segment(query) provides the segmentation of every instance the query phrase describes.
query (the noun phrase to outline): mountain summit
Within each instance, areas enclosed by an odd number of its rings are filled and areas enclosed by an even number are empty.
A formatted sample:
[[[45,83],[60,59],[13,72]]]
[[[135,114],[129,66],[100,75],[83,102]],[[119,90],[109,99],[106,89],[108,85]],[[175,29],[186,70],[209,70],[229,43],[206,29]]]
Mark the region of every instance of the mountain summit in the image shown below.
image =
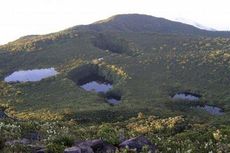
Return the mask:
[[[120,15],[116,15],[104,20],[101,20],[89,25],[83,26],[78,26],[74,27],[75,30],[75,28],[91,30],[99,32],[104,31],[126,32],[133,32],[138,33],[136,32],[147,33],[165,33],[176,34],[197,35],[219,36],[230,36],[230,34],[222,31],[211,31],[198,28],[189,24],[181,23],[182,22],[173,21],[163,18],[156,17],[148,15],[138,14],[122,14]]]
[[[160,18],[147,15],[135,14],[126,14],[122,15],[119,15],[113,16],[107,19],[96,22],[88,26],[90,27],[90,28],[98,31],[111,30],[119,31],[124,32],[155,32],[174,33],[189,33],[201,31],[201,30],[197,28],[190,25],[185,24],[178,22],[171,21],[163,18]]]

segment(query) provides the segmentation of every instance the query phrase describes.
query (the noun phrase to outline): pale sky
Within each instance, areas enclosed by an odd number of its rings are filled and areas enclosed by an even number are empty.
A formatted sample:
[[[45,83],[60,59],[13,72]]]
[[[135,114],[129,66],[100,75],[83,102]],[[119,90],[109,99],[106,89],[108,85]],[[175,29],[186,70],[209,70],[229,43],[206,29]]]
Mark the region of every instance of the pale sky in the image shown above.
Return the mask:
[[[132,13],[146,14],[159,17],[162,17],[173,20],[180,19],[197,22],[204,26],[211,27],[218,30],[230,30],[230,0],[0,0],[0,45],[16,39],[22,36],[34,34],[44,34],[59,31],[80,24],[88,24],[117,14]]]

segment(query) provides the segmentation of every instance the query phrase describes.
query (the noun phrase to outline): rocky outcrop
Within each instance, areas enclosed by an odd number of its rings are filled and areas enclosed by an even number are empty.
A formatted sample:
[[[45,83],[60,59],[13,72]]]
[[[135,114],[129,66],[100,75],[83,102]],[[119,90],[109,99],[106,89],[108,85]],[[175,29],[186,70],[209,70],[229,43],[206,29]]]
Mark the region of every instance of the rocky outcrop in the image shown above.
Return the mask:
[[[139,137],[134,138],[126,140],[127,141],[122,142],[119,146],[119,148],[127,148],[132,149],[137,151],[135,152],[141,152],[144,147],[146,147],[146,148],[149,152],[154,153],[155,151],[155,145],[151,143],[148,139],[143,136],[139,136]]]
[[[64,153],[94,153],[92,149],[90,147],[86,146],[79,147],[75,146],[74,147],[66,148],[64,151]]]
[[[94,151],[97,153],[115,153],[117,149],[116,147],[110,144],[106,143],[104,143],[102,148],[98,150]]]
[[[47,153],[47,149],[43,148],[44,149],[37,150],[36,153]]]
[[[149,152],[150,153],[154,153],[155,151],[155,145],[151,143],[148,139],[143,136],[138,136],[140,137],[133,138],[122,142],[119,146],[120,147],[116,147],[111,144],[107,143],[100,139],[83,141],[84,142],[77,142],[73,147],[67,148],[64,151],[64,153],[114,153],[119,149],[121,150],[126,148],[134,150],[136,150],[137,153],[141,152],[144,148],[148,150]]]
[[[0,110],[0,119],[8,118],[7,117],[7,116],[3,110]]]
[[[75,143],[75,146],[68,148],[65,149],[64,153],[115,153],[116,149],[116,147],[101,140],[101,139],[98,139],[94,140],[89,140],[81,142],[79,142]]]
[[[103,146],[103,142],[104,143],[101,139],[97,139],[93,140],[89,140],[81,142],[79,142],[75,143],[76,146],[83,147],[87,146],[93,149],[94,150],[100,148],[104,147]]]

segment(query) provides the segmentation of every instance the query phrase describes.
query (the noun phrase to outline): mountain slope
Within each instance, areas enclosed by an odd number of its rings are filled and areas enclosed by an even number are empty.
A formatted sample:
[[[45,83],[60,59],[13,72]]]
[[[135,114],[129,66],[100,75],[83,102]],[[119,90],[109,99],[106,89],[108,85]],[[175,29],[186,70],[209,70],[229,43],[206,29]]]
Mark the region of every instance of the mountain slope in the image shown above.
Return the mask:
[[[47,35],[31,36],[24,37],[16,41],[0,47],[5,52],[0,54],[0,77],[2,80],[8,75],[16,70],[54,67],[61,73],[56,77],[46,79],[36,83],[12,84],[12,87],[22,92],[16,96],[0,96],[1,103],[9,105],[16,113],[12,114],[18,117],[22,117],[24,113],[29,118],[34,118],[39,119],[44,113],[48,108],[50,112],[61,114],[61,116],[74,118],[80,121],[88,122],[97,121],[95,122],[110,121],[112,117],[114,121],[124,119],[134,115],[138,112],[143,111],[152,115],[168,116],[179,115],[194,116],[209,123],[218,120],[218,123],[229,122],[229,101],[230,89],[229,85],[230,63],[230,39],[225,37],[207,37],[207,33],[211,35],[213,32],[198,29],[194,27],[180,23],[148,16],[133,14],[135,15],[121,15],[115,16],[104,21],[97,22],[90,25],[79,26],[67,29],[63,31]],[[105,103],[104,99],[96,94],[86,92],[76,85],[69,76],[69,72],[85,66],[90,63],[104,68],[102,72],[117,79],[111,72],[115,72],[119,74],[128,74],[125,79],[115,85],[114,92],[119,92],[122,96],[122,103],[113,107]],[[200,110],[193,109],[188,106],[173,103],[169,97],[179,91],[191,91],[202,95],[202,102],[217,106],[224,108],[225,114],[219,118],[214,117]],[[104,59],[100,64],[97,59]],[[219,32],[227,35],[230,34],[227,32]]]
[[[112,32],[145,33],[157,33],[166,34],[185,35],[198,36],[221,37],[230,37],[230,32],[218,31],[209,31],[200,29],[190,25],[168,20],[163,18],[159,18],[151,16],[138,14],[127,14],[123,15],[117,15],[104,20],[99,21],[92,24],[76,26],[59,32],[45,35],[23,37],[15,41],[9,43],[0,47],[0,50],[19,51],[25,50],[26,51],[30,51],[42,48],[53,43],[58,43],[61,41],[65,41],[72,38],[76,37],[79,33],[94,32]]]

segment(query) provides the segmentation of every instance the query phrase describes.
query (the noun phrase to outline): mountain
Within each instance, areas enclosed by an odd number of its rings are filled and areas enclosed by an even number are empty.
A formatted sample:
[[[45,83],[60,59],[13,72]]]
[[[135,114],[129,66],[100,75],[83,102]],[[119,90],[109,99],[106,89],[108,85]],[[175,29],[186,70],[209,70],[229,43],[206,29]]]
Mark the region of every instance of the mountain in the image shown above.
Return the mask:
[[[192,26],[168,20],[163,18],[159,18],[151,16],[135,14],[130,14],[132,15],[118,15],[108,18],[109,19],[99,21],[92,24],[88,26],[88,29],[98,31],[109,31],[111,30],[119,32],[142,32],[140,33],[149,32],[153,33],[157,32],[162,33],[160,32],[167,33],[176,33],[191,34],[192,32],[196,33],[202,31]]]
[[[74,37],[75,34],[79,32],[85,32],[89,31],[93,32],[107,32],[105,31],[113,32],[148,33],[157,33],[188,35],[200,36],[219,37],[230,37],[230,32],[220,31],[212,31],[200,29],[196,27],[191,25],[173,21],[168,20],[163,18],[159,18],[151,16],[138,14],[127,14],[123,15],[116,15],[104,20],[98,21],[94,23],[87,25],[76,26],[56,33],[45,35],[37,36],[35,35],[23,37],[17,40],[6,45],[0,46],[0,50],[7,50],[13,47],[14,49],[12,50],[21,50],[25,48],[25,44],[27,44],[26,48],[31,47],[32,49],[32,44],[28,44],[28,42],[37,43],[42,46],[45,42],[48,43],[55,39],[61,39],[61,38],[65,39],[68,37]],[[20,49],[14,48],[17,45]],[[25,50],[30,50],[29,48]],[[24,45],[24,47],[21,46]]]
[[[228,36],[229,38],[229,32],[223,32],[225,31],[219,32],[214,30],[210,28],[204,28],[203,26],[193,22],[191,26],[191,22],[185,23],[167,20],[167,19],[150,16],[146,15],[136,14],[127,14],[125,15],[119,15],[113,16],[107,19],[96,22],[87,26],[82,27],[82,29],[85,29],[97,31],[107,31],[128,32],[133,32],[160,33],[170,33],[179,34],[194,35],[198,35],[219,36]],[[75,27],[78,28],[80,27]]]
[[[145,135],[152,143],[157,145],[158,152],[210,152],[227,151],[230,138],[230,85],[230,66],[230,33],[204,30],[185,24],[145,15],[132,14],[114,16],[110,18],[87,25],[81,25],[69,28],[59,32],[45,35],[32,35],[23,37],[0,47],[0,113],[5,114],[11,118],[3,121],[1,134],[0,143],[17,139],[28,138],[28,135],[38,135],[37,142],[42,146],[46,146],[50,152],[63,152],[63,148],[71,146],[77,141],[100,138],[118,147],[120,138],[126,139],[141,135]],[[12,83],[4,82],[5,78],[16,71],[20,74],[26,70],[38,69],[53,70],[57,71],[58,75],[35,82],[16,82]],[[83,89],[84,85],[96,78],[100,84],[104,82],[103,88],[109,88],[109,92],[89,92]],[[120,102],[116,105],[108,104],[108,100]],[[24,146],[15,149],[32,149]],[[7,152],[11,149],[9,145],[5,147]],[[178,97],[185,97],[185,100],[177,100]],[[26,152],[21,150],[15,152]]]

